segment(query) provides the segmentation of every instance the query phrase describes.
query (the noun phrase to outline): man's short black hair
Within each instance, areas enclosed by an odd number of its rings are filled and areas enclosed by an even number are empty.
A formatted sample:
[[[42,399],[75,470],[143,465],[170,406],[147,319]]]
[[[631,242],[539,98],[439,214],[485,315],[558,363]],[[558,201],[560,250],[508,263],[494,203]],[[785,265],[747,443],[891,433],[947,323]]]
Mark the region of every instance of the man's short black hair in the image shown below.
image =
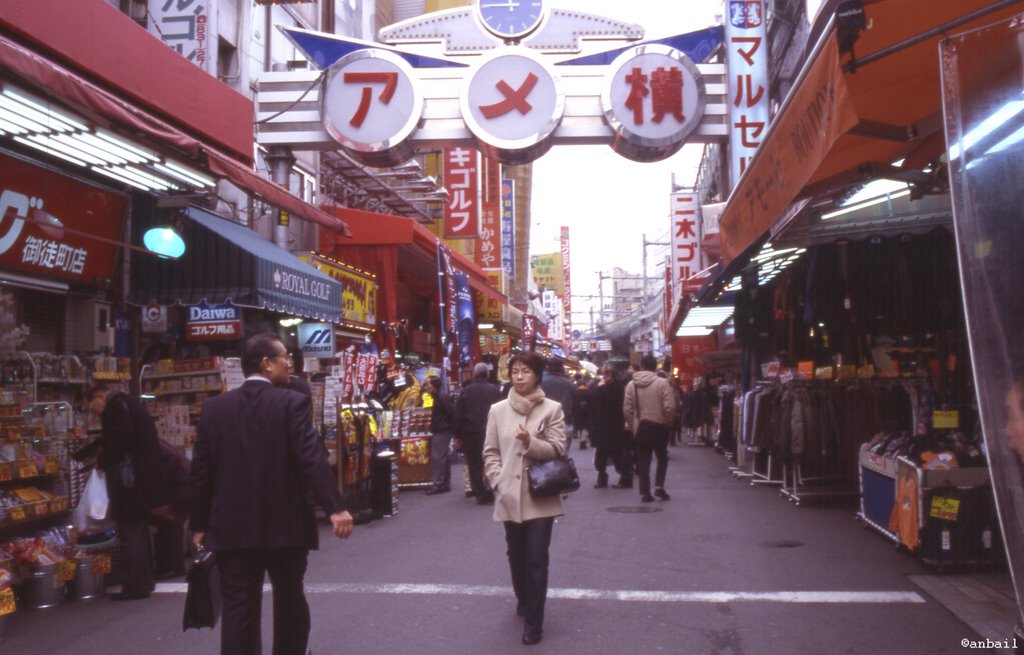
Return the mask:
[[[561,360],[557,358],[552,358],[547,361],[547,369],[549,372],[559,374],[564,372],[564,368],[563,364]]]
[[[656,370],[658,364],[657,360],[652,354],[647,354],[642,357],[641,362],[641,369],[646,371],[650,371],[652,372]]]
[[[97,383],[88,388],[85,397],[86,402],[91,402],[97,394],[110,392],[111,388],[110,386],[104,383]]]
[[[278,336],[268,333],[253,335],[245,342],[241,360],[243,373],[246,377],[261,373],[260,364],[264,358],[272,358],[277,355],[279,350],[275,345],[282,343]]]

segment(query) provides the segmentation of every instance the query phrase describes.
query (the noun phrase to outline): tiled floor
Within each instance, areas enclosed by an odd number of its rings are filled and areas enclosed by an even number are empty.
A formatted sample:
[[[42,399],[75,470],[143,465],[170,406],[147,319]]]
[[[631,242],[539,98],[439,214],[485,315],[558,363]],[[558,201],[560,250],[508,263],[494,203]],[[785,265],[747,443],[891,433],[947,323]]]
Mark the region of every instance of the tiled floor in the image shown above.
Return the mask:
[[[983,637],[995,641],[1002,642],[1013,639],[1018,612],[1010,576],[1007,572],[952,575],[918,575],[910,576],[911,581],[934,598]],[[1000,653],[1013,653],[1013,650],[995,650]]]

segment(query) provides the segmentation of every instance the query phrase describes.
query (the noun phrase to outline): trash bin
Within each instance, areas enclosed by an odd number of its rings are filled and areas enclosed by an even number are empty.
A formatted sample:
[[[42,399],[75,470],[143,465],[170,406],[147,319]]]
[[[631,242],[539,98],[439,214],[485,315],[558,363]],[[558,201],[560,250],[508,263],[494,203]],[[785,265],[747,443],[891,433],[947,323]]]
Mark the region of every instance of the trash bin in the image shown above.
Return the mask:
[[[105,572],[93,565],[97,558],[86,556],[76,559],[76,576],[68,585],[68,597],[73,600],[85,600],[102,597],[104,593]]]
[[[56,564],[38,564],[27,567],[22,578],[22,596],[24,606],[29,609],[41,609],[53,607],[60,605],[64,598],[64,585],[56,576]]]

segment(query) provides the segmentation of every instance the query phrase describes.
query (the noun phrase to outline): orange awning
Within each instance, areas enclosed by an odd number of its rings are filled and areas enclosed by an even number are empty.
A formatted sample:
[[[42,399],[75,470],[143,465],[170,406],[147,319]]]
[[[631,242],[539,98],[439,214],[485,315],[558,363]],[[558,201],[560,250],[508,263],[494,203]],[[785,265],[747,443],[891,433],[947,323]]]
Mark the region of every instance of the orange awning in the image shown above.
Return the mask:
[[[942,33],[919,40],[878,59],[860,65],[848,55],[840,55],[834,29],[820,39],[750,165],[733,190],[720,221],[723,261],[727,264],[742,254],[780,219],[793,201],[820,191],[876,176],[871,165],[887,165],[904,158],[904,167],[912,171],[937,158],[944,150],[938,45]],[[964,18],[971,19],[945,30],[949,33],[959,33],[1003,19],[1024,11],[1024,0],[996,3],[986,0],[922,3],[918,0],[866,0],[864,4],[868,26],[854,44],[854,53],[861,60]],[[993,5],[1002,7],[996,11],[983,11]]]

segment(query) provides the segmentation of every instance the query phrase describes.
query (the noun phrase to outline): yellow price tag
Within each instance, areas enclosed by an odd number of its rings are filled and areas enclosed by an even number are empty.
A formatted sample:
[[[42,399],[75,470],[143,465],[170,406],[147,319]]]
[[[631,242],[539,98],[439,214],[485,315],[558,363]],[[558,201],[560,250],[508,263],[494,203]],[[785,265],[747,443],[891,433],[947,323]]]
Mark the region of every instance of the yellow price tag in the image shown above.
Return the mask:
[[[63,560],[57,564],[56,577],[62,582],[67,582],[73,580],[76,575],[77,564],[75,560]]]
[[[110,553],[100,553],[93,556],[91,566],[93,575],[109,574],[112,569],[112,558]]]
[[[38,476],[38,469],[33,461],[23,459],[17,461],[18,477],[21,478],[28,478]]]
[[[0,590],[0,616],[1,616],[13,613],[16,609],[14,591],[8,588],[9,589]]]
[[[933,412],[933,428],[938,429],[959,429],[959,412],[955,410],[938,410]]]
[[[45,466],[44,470],[46,474],[54,474],[59,473],[61,469],[60,464],[59,458],[55,455],[47,455],[45,462]]]
[[[958,517],[960,499],[936,496],[932,498],[929,516],[935,518],[951,521],[956,521]]]
[[[10,509],[9,514],[10,518],[15,521],[19,521],[24,520],[27,518],[24,507],[19,506]]]

